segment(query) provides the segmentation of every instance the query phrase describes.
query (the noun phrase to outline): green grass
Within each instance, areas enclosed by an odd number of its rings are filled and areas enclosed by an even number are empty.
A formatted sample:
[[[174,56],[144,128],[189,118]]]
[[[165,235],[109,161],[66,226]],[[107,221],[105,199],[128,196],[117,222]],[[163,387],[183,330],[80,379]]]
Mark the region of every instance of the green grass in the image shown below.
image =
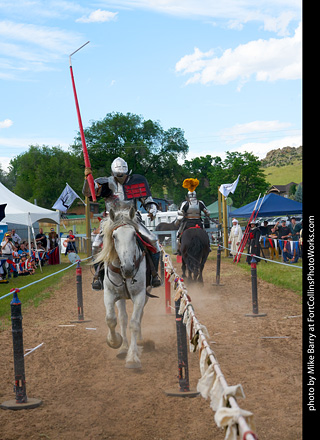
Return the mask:
[[[301,259],[299,263],[289,266],[282,265],[271,261],[265,262],[265,260],[261,260],[257,266],[257,278],[265,281],[281,288],[290,290],[296,293],[302,297],[302,269],[296,268],[293,266],[302,266]],[[242,262],[238,263],[237,266],[249,273],[251,273],[251,266],[245,262],[244,257]],[[224,258],[223,261],[227,261],[231,264],[234,264],[231,258]]]
[[[286,266],[276,263],[271,260],[266,263],[263,259],[257,264],[257,277],[267,282],[280,287],[281,288],[290,290],[302,297],[302,269],[296,268],[294,266],[302,267],[301,260],[296,264],[290,266]],[[236,264],[237,267],[251,275],[251,266],[246,263],[243,256],[239,263]],[[217,248],[212,246],[212,251],[209,255],[208,260],[212,260],[216,261],[217,255]],[[233,265],[233,259],[222,255],[222,262]],[[166,247],[164,251],[171,255],[171,259],[176,258],[171,253],[171,248]],[[222,269],[221,270],[221,276],[223,276]]]
[[[67,225],[66,223],[65,227],[61,222],[60,228],[60,232],[64,234],[68,234],[69,230],[73,230],[73,225],[76,225],[76,233],[79,234],[86,234],[86,223],[84,219],[82,222],[69,220]],[[98,228],[99,226],[99,220],[97,219],[91,219],[91,228]]]
[[[47,276],[55,273],[70,266],[69,260],[63,255],[61,255],[61,265],[45,265],[42,269],[42,273],[38,267],[34,275],[14,278],[10,279],[8,284],[0,284],[0,297],[4,296],[14,288],[23,289],[17,294],[22,304],[23,310],[26,308],[31,306],[36,307],[45,299],[51,296],[64,277],[72,271],[75,271],[75,266],[69,269],[67,269],[44,280],[25,288],[26,286]],[[8,327],[11,321],[11,312],[10,303],[12,299],[12,295],[10,295],[0,301],[0,331]],[[86,258],[85,256],[80,254],[80,258]]]
[[[297,160],[292,165],[288,165],[279,167],[273,166],[266,168],[262,169],[265,175],[267,181],[272,185],[285,185],[291,182],[294,182],[298,184],[302,181],[302,162]]]

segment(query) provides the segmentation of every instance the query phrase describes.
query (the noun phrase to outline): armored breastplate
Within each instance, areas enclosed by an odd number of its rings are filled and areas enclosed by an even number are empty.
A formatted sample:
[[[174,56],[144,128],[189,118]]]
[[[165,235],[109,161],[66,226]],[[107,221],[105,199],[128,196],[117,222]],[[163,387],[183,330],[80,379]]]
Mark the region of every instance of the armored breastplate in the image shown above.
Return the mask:
[[[187,211],[186,213],[186,217],[189,218],[199,218],[200,216],[200,208],[199,203],[198,201],[190,203],[189,201],[189,206]]]
[[[131,206],[135,207],[135,203],[134,200],[127,200],[126,201],[124,192],[123,185],[117,182],[113,177],[109,177],[108,179],[108,183],[109,187],[112,192],[112,194],[107,198],[106,199],[106,209],[108,212],[111,208],[115,210],[128,209],[130,209]]]

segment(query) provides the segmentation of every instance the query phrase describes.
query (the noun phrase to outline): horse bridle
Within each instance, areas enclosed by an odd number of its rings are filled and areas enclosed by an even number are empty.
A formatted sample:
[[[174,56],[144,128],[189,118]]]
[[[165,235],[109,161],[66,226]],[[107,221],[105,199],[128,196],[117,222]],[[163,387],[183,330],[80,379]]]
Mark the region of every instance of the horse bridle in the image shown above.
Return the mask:
[[[116,287],[120,287],[125,286],[128,294],[128,292],[126,282],[127,280],[122,276],[121,269],[120,267],[115,267],[112,263],[108,263],[107,268],[107,276],[110,282]],[[136,254],[134,257],[135,268],[136,270],[132,278],[131,283],[133,285],[136,281],[134,278],[138,271],[141,263],[146,253],[144,249],[142,249],[139,243],[136,231],[135,229],[135,237],[138,247],[138,248],[141,252],[138,259],[136,259]],[[109,269],[113,272],[119,274],[122,278],[122,284],[117,285],[110,279],[109,274]],[[125,224],[121,224],[117,226],[112,230],[112,234],[117,229],[124,226],[131,226],[126,224]]]

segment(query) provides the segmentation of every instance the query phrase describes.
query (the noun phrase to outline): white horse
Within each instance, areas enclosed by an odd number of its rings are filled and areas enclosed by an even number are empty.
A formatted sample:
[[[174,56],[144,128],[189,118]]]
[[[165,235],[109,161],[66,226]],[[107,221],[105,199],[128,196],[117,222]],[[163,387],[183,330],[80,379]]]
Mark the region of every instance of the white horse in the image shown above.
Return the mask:
[[[106,309],[106,321],[109,328],[107,339],[108,346],[119,350],[118,357],[126,357],[126,368],[141,368],[140,356],[141,348],[137,343],[142,341],[141,332],[141,323],[144,307],[147,301],[146,288],[146,259],[144,250],[137,243],[137,222],[135,216],[135,211],[132,207],[130,210],[116,211],[110,210],[108,219],[103,224],[103,248],[94,262],[103,261],[105,274],[104,279],[104,301]],[[127,331],[128,317],[126,310],[126,302],[130,298],[133,303],[133,310],[129,326],[131,333],[131,338],[129,347],[126,331]],[[115,310],[116,303],[120,325],[120,334],[116,331],[117,317]]]

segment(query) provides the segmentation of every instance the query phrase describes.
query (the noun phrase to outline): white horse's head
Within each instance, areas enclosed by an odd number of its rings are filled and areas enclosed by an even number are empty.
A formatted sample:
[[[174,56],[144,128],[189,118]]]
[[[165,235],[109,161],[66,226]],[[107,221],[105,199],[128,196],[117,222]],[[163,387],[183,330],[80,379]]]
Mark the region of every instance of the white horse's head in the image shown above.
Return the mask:
[[[131,207],[128,218],[122,215],[117,218],[117,214],[112,210],[109,211],[110,218],[114,223],[112,235],[115,250],[120,263],[120,267],[121,273],[124,278],[133,278],[133,277],[137,270],[136,265],[137,258],[136,251],[136,228],[132,221],[135,217],[135,211]]]
[[[124,278],[132,278],[137,270],[136,265],[137,259],[136,238],[137,224],[134,207],[129,210],[114,211],[110,208],[109,216],[103,225],[103,248],[102,250],[94,262],[103,261],[110,263],[119,260],[121,273]]]

